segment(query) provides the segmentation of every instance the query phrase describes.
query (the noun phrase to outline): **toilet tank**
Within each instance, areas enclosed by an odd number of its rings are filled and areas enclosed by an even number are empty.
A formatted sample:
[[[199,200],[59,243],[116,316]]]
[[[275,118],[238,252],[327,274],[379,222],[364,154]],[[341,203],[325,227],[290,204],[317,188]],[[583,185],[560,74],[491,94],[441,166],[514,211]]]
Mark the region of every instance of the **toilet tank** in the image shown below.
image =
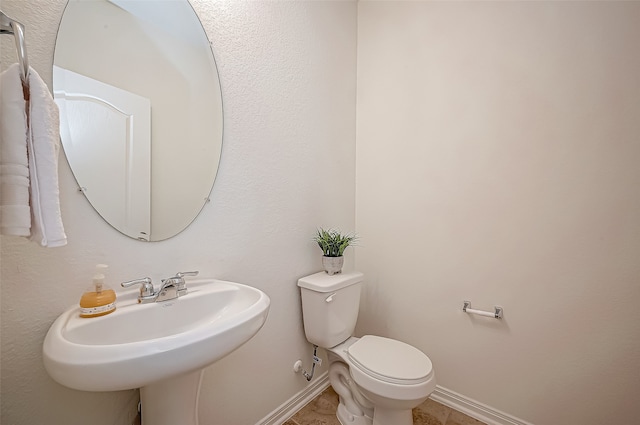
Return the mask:
[[[358,316],[361,288],[364,274],[357,272],[336,274],[331,276],[324,272],[321,272],[299,279],[298,285],[301,289],[303,319],[305,334],[308,341],[315,345],[325,348],[331,348],[346,340],[353,334]]]

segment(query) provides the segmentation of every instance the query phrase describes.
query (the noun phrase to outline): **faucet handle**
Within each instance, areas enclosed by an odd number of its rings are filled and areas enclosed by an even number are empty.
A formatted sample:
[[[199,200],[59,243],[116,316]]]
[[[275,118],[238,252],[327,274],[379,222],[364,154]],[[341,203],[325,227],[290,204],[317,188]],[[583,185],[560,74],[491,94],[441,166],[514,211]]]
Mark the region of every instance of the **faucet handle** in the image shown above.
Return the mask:
[[[199,271],[190,271],[186,272],[178,272],[175,277],[182,278],[186,276],[197,276],[199,273]]]
[[[178,296],[182,296],[187,294],[187,290],[186,283],[184,279],[185,276],[197,276],[199,273],[199,271],[189,271],[185,272],[179,272],[174,276],[170,278],[163,280],[163,287],[165,282],[170,282],[177,288]]]
[[[145,276],[145,278],[130,280],[132,281],[121,282],[121,286],[126,288],[140,283],[140,298],[149,297],[154,295],[154,289],[151,278]]]

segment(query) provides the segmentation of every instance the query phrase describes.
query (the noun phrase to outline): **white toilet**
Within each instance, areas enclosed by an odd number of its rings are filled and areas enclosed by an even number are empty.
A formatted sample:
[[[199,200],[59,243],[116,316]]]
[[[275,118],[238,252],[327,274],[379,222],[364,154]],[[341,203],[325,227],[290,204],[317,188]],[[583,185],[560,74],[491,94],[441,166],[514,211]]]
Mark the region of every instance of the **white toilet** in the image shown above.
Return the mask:
[[[352,336],[357,320],[363,274],[358,272],[330,275],[321,272],[299,279],[298,284],[301,291],[304,326],[306,337],[309,342],[326,350],[328,355],[330,383],[340,398],[337,415],[342,425],[412,425],[412,409],[424,402],[435,388],[436,380],[430,359],[417,348],[396,340],[369,335],[358,338]]]

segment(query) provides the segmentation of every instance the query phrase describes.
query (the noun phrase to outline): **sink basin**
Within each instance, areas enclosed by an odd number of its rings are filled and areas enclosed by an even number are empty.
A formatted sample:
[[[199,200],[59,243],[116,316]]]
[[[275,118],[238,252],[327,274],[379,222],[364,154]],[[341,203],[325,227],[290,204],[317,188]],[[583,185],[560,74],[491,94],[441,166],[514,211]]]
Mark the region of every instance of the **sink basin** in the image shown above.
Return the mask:
[[[137,303],[138,290],[134,290],[118,293],[117,310],[105,316],[93,318],[79,318],[79,307],[69,308],[56,319],[47,334],[43,345],[44,365],[51,377],[61,384],[74,389],[89,391],[113,391],[145,387],[171,378],[188,375],[202,369],[235,350],[255,335],[265,323],[271,301],[266,294],[255,288],[236,283],[211,279],[199,279],[187,281],[188,294],[174,300],[156,303],[142,304]]]

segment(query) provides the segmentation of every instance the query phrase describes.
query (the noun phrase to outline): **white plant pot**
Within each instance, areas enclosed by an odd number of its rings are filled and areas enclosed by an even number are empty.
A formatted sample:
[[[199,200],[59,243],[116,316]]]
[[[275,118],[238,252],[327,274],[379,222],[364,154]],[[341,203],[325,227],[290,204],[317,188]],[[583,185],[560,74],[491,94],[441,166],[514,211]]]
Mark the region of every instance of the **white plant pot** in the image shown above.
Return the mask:
[[[323,256],[322,259],[323,267],[326,273],[330,275],[335,275],[333,274],[341,273],[344,262],[344,256],[335,257],[331,257]]]

